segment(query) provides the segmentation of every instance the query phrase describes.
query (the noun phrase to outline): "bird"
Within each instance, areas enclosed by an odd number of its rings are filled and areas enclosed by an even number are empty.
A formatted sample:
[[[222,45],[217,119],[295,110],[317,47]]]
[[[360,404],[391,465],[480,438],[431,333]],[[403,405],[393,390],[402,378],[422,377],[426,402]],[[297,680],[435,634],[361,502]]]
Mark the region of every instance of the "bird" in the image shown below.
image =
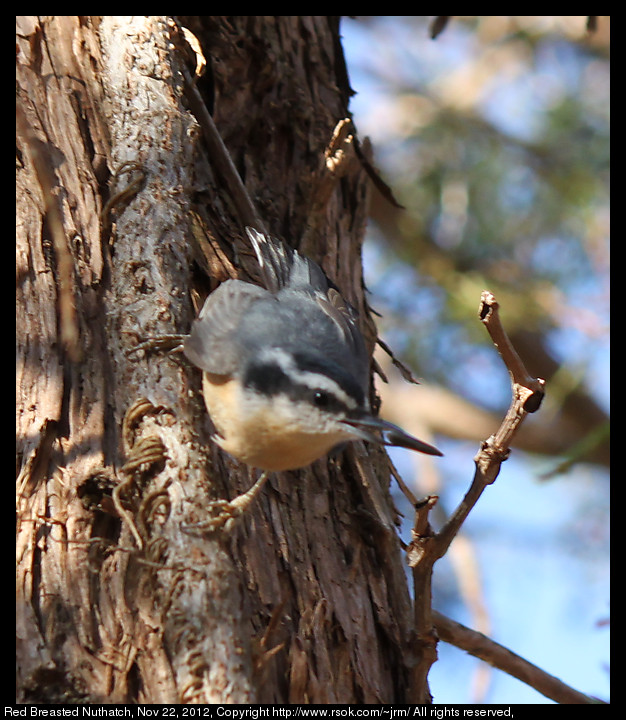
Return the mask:
[[[355,310],[346,301],[317,264],[285,243],[250,226],[245,229],[259,264],[263,286],[237,279],[227,280],[209,295],[183,344],[183,353],[192,364],[202,370],[202,391],[206,407],[217,433],[212,438],[225,452],[266,474],[305,467],[347,442],[362,440],[378,444],[398,446],[434,456],[443,455],[437,448],[416,438],[372,413],[369,401],[369,357]]]

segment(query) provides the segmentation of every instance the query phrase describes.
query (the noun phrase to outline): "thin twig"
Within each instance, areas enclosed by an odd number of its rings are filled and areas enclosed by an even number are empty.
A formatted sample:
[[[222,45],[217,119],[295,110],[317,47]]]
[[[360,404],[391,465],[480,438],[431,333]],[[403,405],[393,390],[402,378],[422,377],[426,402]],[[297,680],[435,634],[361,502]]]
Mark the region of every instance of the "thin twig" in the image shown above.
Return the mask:
[[[511,376],[512,396],[509,408],[498,430],[484,442],[475,458],[476,469],[472,484],[463,500],[435,538],[436,559],[443,556],[469,513],[488,484],[493,483],[499,473],[502,462],[508,457],[512,440],[529,412],[534,412],[538,409],[545,394],[545,380],[531,376],[513,347],[501,323],[498,304],[492,293],[484,291],[481,296],[479,315],[485,325]]]
[[[502,463],[508,456],[512,440],[528,413],[538,410],[544,395],[545,381],[531,376],[513,347],[501,323],[498,304],[492,293],[483,291],[478,315],[486,327],[511,377],[512,393],[511,404],[497,432],[484,441],[475,459],[475,473],[470,487],[462,501],[440,531],[434,535],[426,516],[436,500],[433,495],[425,504],[417,505],[412,540],[407,551],[407,562],[413,569],[414,591],[414,612],[416,631],[423,644],[422,660],[416,672],[416,679],[425,678],[436,655],[431,646],[434,634],[431,590],[433,566],[446,552],[470,512],[487,486],[495,481]]]
[[[185,82],[184,91],[192,111],[200,126],[211,158],[211,163],[224,182],[237,209],[242,227],[251,226],[261,232],[267,232],[250,198],[238,172],[195,83],[188,71],[183,67],[183,73]]]
[[[479,315],[510,374],[512,383],[526,388],[530,394],[538,393],[537,403],[532,409],[526,408],[526,412],[535,412],[538,408],[543,395],[545,383],[544,379],[534,378],[530,375],[507,335],[502,324],[499,314],[499,305],[493,293],[484,290],[481,295],[481,302],[479,308]]]
[[[479,632],[466,627],[450,619],[435,610],[433,616],[436,629],[440,639],[461,649],[531,686],[545,696],[559,703],[568,704],[590,704],[602,702],[572,688],[553,676]]]
[[[354,128],[350,118],[344,118],[337,123],[313,181],[310,194],[310,205],[304,231],[300,243],[300,251],[305,254],[310,254],[314,249],[318,249],[318,238],[325,228],[327,206],[331,196],[341,178],[345,176],[351,167],[354,157]]]
[[[429,32],[431,39],[435,39],[443,32],[452,16],[435,16],[433,20],[430,25]]]

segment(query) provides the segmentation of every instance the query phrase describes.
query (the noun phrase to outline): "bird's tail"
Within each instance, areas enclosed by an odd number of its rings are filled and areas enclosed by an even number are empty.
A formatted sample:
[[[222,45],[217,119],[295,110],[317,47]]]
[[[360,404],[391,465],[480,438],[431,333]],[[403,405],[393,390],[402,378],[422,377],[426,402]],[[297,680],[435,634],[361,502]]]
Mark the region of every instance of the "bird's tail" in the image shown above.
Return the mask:
[[[259,232],[250,226],[245,228],[259,261],[263,284],[273,294],[286,287],[296,289],[305,287],[309,292],[312,288],[321,292],[327,292],[329,286],[328,281],[320,267],[313,261],[301,255],[296,251],[281,241]]]

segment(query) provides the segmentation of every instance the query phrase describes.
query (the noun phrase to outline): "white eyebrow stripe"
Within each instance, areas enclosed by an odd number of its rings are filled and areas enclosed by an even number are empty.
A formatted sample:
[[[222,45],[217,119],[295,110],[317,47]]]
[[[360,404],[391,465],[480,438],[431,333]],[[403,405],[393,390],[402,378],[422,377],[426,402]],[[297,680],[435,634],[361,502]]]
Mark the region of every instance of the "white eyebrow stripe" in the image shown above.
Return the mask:
[[[313,390],[320,389],[330,393],[338,400],[348,408],[353,409],[357,407],[357,402],[353,397],[344,391],[338,383],[331,378],[321,373],[301,370],[297,368],[293,358],[290,354],[279,348],[270,348],[263,351],[259,356],[259,360],[263,362],[267,361],[275,363],[285,374],[295,382],[306,386]]]

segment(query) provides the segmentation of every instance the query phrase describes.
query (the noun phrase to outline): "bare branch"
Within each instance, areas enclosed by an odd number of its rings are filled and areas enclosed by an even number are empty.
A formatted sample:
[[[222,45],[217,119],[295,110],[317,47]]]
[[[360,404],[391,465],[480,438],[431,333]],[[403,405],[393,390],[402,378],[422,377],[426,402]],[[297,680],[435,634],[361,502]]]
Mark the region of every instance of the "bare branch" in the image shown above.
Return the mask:
[[[434,610],[433,617],[439,638],[479,658],[490,665],[503,671],[529,685],[545,696],[559,703],[568,704],[590,704],[602,702],[574,689],[481,633],[466,627],[450,619]]]
[[[436,502],[436,496],[431,496],[424,501],[415,505],[416,511],[412,539],[407,552],[407,562],[413,569],[415,596],[414,614],[417,634],[424,644],[420,666],[421,674],[426,676],[431,664],[436,660],[436,650],[429,651],[434,633],[431,597],[432,570],[436,561],[444,555],[470,512],[487,486],[495,481],[502,463],[508,456],[513,438],[527,414],[538,410],[544,395],[544,380],[531,377],[512,345],[500,321],[498,304],[493,294],[487,291],[482,291],[479,315],[486,327],[510,374],[512,387],[512,397],[510,406],[497,432],[484,441],[475,459],[475,472],[470,488],[461,502],[440,531],[434,535],[427,517],[430,509]]]
[[[493,483],[499,473],[502,462],[507,459],[514,436],[529,412],[535,412],[539,407],[544,396],[545,380],[531,377],[512,345],[502,325],[498,311],[499,307],[492,293],[485,290],[482,294],[479,315],[486,327],[510,374],[512,386],[512,397],[510,406],[497,432],[484,441],[475,459],[476,469],[472,485],[461,503],[436,538],[436,546],[437,557],[443,556],[469,513],[488,484]]]

